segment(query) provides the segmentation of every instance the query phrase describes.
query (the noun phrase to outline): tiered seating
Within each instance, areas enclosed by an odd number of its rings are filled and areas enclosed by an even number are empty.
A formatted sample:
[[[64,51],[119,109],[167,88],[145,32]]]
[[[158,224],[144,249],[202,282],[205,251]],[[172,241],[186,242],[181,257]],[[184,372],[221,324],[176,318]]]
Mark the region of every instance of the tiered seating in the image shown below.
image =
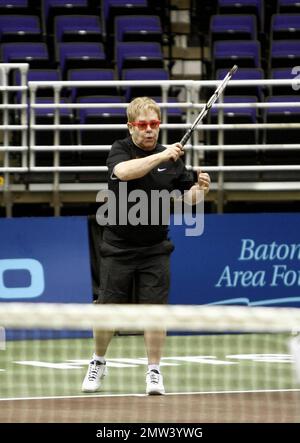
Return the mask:
[[[210,25],[207,42],[210,46],[211,56],[211,65],[207,72],[210,79],[223,79],[233,63],[240,66],[234,77],[235,80],[243,79],[247,80],[268,78],[279,79],[295,79],[299,71],[295,70],[300,64],[300,1],[286,0],[269,1],[253,0],[217,0],[211,8]],[[264,101],[271,104],[275,102],[300,102],[296,89],[290,85],[259,88],[254,86],[229,87],[224,92],[224,102],[249,102]],[[223,114],[224,122],[233,123],[243,122],[264,123],[295,122],[299,121],[299,108],[284,105],[278,108],[256,109],[252,107],[246,108],[225,108]],[[300,134],[298,130],[274,130],[268,129],[257,131],[224,131],[221,141],[227,144],[272,143],[297,143]],[[272,160],[284,163],[289,162],[299,161],[299,151],[269,151],[254,154],[252,161],[264,164],[272,164]],[[225,161],[243,163],[251,160],[247,154],[231,152],[225,155]],[[207,143],[218,143],[217,132],[205,132]],[[208,120],[213,123],[217,123],[217,109],[212,109]],[[211,153],[206,155],[206,161],[215,163],[217,159],[215,155]],[[260,175],[264,178],[269,178],[273,175],[269,173]],[[203,99],[210,97],[209,92]]]
[[[165,62],[163,48],[164,23],[153,6],[154,2],[150,0],[115,0],[104,0],[100,3],[95,0],[44,0],[33,9],[33,0],[11,0],[9,9],[6,2],[0,1],[0,50],[2,62],[26,62],[30,63],[29,80],[103,80],[108,81],[116,79],[137,80],[137,86],[122,89],[111,86],[107,88],[74,88],[62,91],[62,100],[84,103],[108,101],[107,109],[88,108],[79,112],[62,112],[62,119],[81,122],[85,121],[126,122],[125,113],[112,107],[108,103],[126,102],[139,95],[149,95],[161,101],[161,88],[154,86],[146,89],[137,87],[139,80],[166,80],[170,78]],[[211,49],[211,68],[209,78],[223,79],[231,65],[236,63],[239,67],[234,79],[291,78],[296,77],[291,68],[300,64],[300,13],[298,2],[287,0],[279,0],[275,3],[258,0],[216,0],[211,7],[210,29],[207,41]],[[257,88],[250,85],[237,88],[226,88],[225,99],[229,103],[246,101],[253,103],[264,100],[268,102],[290,96],[295,97],[295,90],[291,87]],[[276,110],[256,111],[253,106],[248,108],[230,108],[224,111],[224,120],[230,122],[270,122],[276,119]],[[240,143],[261,140],[272,140],[271,132],[266,131],[261,135],[254,132],[230,132],[224,131],[225,143]],[[80,141],[86,144],[100,144],[96,131],[76,134],[75,130],[67,143]],[[167,110],[168,121],[183,122],[183,115],[180,109],[174,110]],[[286,117],[296,121],[299,109],[290,107],[280,110]],[[50,87],[38,91],[39,98],[51,102]],[[112,142],[115,135],[107,131],[101,141]],[[50,117],[51,112],[41,111],[37,117],[42,118]],[[216,110],[211,111],[210,122],[217,122]],[[297,131],[284,131],[290,133],[293,140],[298,136]],[[216,134],[212,133],[209,142],[217,142]],[[171,93],[171,100],[176,101],[176,95]],[[267,10],[273,14],[266,17]]]

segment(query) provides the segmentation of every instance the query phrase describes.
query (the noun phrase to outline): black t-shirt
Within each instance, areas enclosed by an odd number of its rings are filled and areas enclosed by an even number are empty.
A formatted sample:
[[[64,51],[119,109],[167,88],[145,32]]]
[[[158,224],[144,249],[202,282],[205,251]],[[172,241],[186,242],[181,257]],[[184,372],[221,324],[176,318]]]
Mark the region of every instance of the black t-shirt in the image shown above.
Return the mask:
[[[129,160],[137,158],[141,158],[161,152],[167,148],[158,143],[152,151],[145,151],[135,145],[130,137],[120,140],[118,140],[113,144],[107,160],[108,171],[109,175],[108,184],[108,189],[112,191],[116,195],[117,218],[117,224],[106,226],[103,237],[105,241],[119,247],[142,246],[146,246],[156,244],[168,238],[168,225],[160,223],[156,224],[151,223],[151,214],[153,214],[153,205],[151,209],[151,191],[159,191],[166,190],[170,192],[176,190],[182,193],[190,188],[194,184],[193,173],[187,170],[181,158],[175,162],[170,160],[160,164],[143,177],[125,182],[118,179],[114,174],[114,169],[117,164]],[[120,224],[120,212],[127,208],[127,215],[133,206],[137,207],[137,202],[143,206],[143,201],[138,196],[140,191],[148,197],[146,205],[149,209],[143,214],[148,216],[146,224],[144,216],[141,223],[133,225],[128,222],[124,224],[124,212],[122,214],[123,220]],[[125,201],[133,190],[138,192],[132,195],[131,201]]]

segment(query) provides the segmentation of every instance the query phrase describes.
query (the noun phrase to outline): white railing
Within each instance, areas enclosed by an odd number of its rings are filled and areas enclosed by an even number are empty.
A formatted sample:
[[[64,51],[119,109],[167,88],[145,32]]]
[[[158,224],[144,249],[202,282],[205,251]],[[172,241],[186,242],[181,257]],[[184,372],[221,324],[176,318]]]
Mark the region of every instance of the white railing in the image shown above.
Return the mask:
[[[2,145],[0,148],[0,167],[1,185],[0,189],[3,193],[3,202],[6,208],[6,213],[9,217],[12,213],[12,191],[16,188],[11,181],[11,174],[16,173],[24,173],[28,172],[27,160],[28,158],[28,129],[27,106],[27,76],[29,65],[25,63],[14,64],[4,63],[0,65],[0,93],[2,97],[2,102],[0,106],[0,111],[2,118],[0,129]],[[11,111],[19,111],[19,124],[10,124],[10,115]],[[11,85],[13,71],[19,71],[20,86]],[[17,104],[10,102],[10,94],[17,91],[20,94],[19,103]],[[19,133],[19,145],[10,144],[14,142],[12,135],[15,133]],[[10,154],[20,153],[20,158],[14,159],[16,163],[14,165]]]
[[[63,88],[88,87],[94,87],[105,88],[109,86],[122,87],[137,86],[146,88],[150,86],[157,86],[162,88],[162,101],[161,105],[163,116],[161,128],[163,136],[161,141],[167,145],[167,130],[176,129],[187,130],[193,120],[193,116],[206,105],[198,102],[198,95],[201,88],[206,87],[216,87],[221,81],[113,81],[109,82],[105,81],[78,82],[72,81],[63,81],[59,82],[29,82],[29,88],[31,92],[31,110],[46,108],[57,110],[61,109],[114,108],[126,108],[129,103],[60,103],[60,92]],[[216,130],[220,133],[227,130],[255,129],[300,129],[300,123],[260,123],[238,124],[225,124],[220,121],[216,124],[199,125],[198,131],[209,131]],[[126,129],[126,124],[61,124],[45,125],[35,124],[34,116],[31,125],[31,131],[48,130],[58,131],[63,130],[112,130]],[[287,107],[300,107],[300,102],[252,103],[245,103],[223,103],[215,104],[214,107],[221,110],[228,108],[250,108],[261,109]],[[232,80],[227,87],[250,86],[261,86],[288,85],[298,87],[298,80]],[[54,89],[57,100],[52,104],[35,104],[36,93],[39,88],[49,88],[49,84]],[[174,124],[166,123],[166,110],[171,108],[180,108],[186,110],[186,123],[178,123]],[[220,151],[240,149],[233,145],[198,145],[192,140],[186,147],[186,149],[200,150],[204,152],[213,149]],[[174,103],[167,103],[169,90],[173,87],[182,87],[185,91],[187,98],[186,102]],[[246,149],[265,150],[265,144],[245,145],[241,149]],[[92,145],[93,147],[82,146],[76,149],[91,149],[95,150],[107,149],[107,145]],[[300,149],[294,144],[275,145],[274,150],[283,147],[287,149]],[[43,149],[52,151],[53,147],[44,145]],[[32,145],[32,150],[37,150],[41,147]],[[191,159],[186,163],[193,167],[198,165],[191,164]],[[261,165],[259,169],[264,170],[265,166]],[[59,122],[59,116],[57,112],[57,119]],[[268,145],[270,150],[272,145]]]
[[[28,190],[48,191],[55,193],[59,207],[59,193],[63,190],[72,190],[72,183],[62,183],[61,173],[106,172],[105,164],[91,164],[85,165],[61,164],[60,154],[68,152],[78,153],[83,152],[109,152],[111,144],[83,144],[79,141],[68,145],[61,144],[61,134],[68,132],[78,135],[81,131],[114,131],[111,142],[118,138],[118,131],[127,129],[126,122],[122,124],[96,124],[76,123],[76,118],[67,124],[62,122],[60,110],[78,111],[82,109],[104,109],[108,108],[125,109],[129,103],[80,103],[62,102],[63,93],[73,88],[100,88],[104,93],[107,87],[125,88],[137,86],[145,89],[145,96],[149,87],[160,87],[163,101],[160,105],[162,110],[161,138],[163,145],[177,141],[168,139],[171,129],[184,131],[189,128],[194,119],[205,104],[199,98],[205,88],[209,88],[209,95],[221,81],[91,81],[27,82],[28,64],[1,64],[0,71],[3,80],[0,89],[3,98],[0,109],[3,116],[1,128],[3,143],[0,147],[0,159],[3,153],[2,165],[0,162],[0,175],[4,175],[3,193],[8,215],[11,211],[9,199],[13,186],[11,178],[14,173],[24,174],[29,173],[33,175],[43,173],[50,175],[48,186],[29,183]],[[231,151],[277,151],[284,150],[300,151],[300,143],[266,144],[261,139],[258,143],[238,145],[224,144],[224,135],[227,130],[237,131],[241,130],[260,131],[280,129],[291,131],[300,129],[300,122],[282,123],[224,123],[224,111],[229,108],[251,108],[259,110],[280,107],[299,108],[300,102],[289,101],[274,103],[259,102],[255,103],[218,103],[213,106],[219,110],[216,124],[210,124],[207,120],[200,124],[185,147],[186,151],[185,162],[190,169],[197,169],[203,163],[206,153],[217,152],[216,164],[204,167],[207,172],[217,173],[217,181],[212,187],[218,194],[219,210],[222,206],[223,193],[229,190],[251,190],[256,191],[284,189],[286,191],[300,190],[300,181],[286,180],[277,183],[261,183],[258,187],[256,182],[244,184],[240,181],[233,183],[226,180],[226,172],[246,172],[293,171],[297,173],[300,169],[300,164],[265,165],[224,165],[224,153]],[[291,86],[296,90],[300,88],[299,80],[232,80],[226,88],[244,87],[254,87]],[[181,108],[184,118],[181,123],[167,123],[167,111],[172,108]],[[37,97],[43,88],[53,89],[53,103],[37,103]],[[49,109],[53,117],[53,124],[44,124],[39,122],[37,117],[39,109]],[[53,132],[53,144],[37,144],[36,139],[41,130]],[[9,75],[13,69],[20,69],[21,86],[9,85]],[[38,165],[37,156],[46,152],[53,154],[53,163],[46,165]],[[203,134],[217,130],[217,144],[203,144]],[[179,93],[179,102],[169,103],[170,91],[175,88]],[[10,124],[9,114],[14,110],[21,115],[17,124]],[[10,153],[20,153],[21,159],[18,165],[11,164]],[[11,134],[20,133],[20,146],[11,145]],[[11,103],[8,95],[13,92],[17,92],[21,95],[18,103]],[[82,185],[83,189],[99,189],[99,183]]]
[[[0,109],[2,116],[1,130],[2,134],[3,146],[0,146],[0,151],[4,152],[3,161],[3,165],[0,165],[0,173],[5,173],[14,172],[18,170],[23,171],[27,170],[27,155],[26,151],[28,151],[27,135],[28,131],[27,110],[27,80],[28,64],[14,64],[4,63],[0,65],[0,91],[2,95],[2,104],[0,104]],[[10,152],[22,152],[21,164],[17,166],[11,167],[9,155]],[[21,135],[20,146],[13,146],[10,142],[10,131],[20,131]],[[20,110],[20,124],[9,124],[10,118],[9,110]],[[20,86],[10,85],[11,80],[10,76],[13,70],[18,70],[20,75]],[[16,104],[10,102],[9,92],[20,92],[20,103]]]

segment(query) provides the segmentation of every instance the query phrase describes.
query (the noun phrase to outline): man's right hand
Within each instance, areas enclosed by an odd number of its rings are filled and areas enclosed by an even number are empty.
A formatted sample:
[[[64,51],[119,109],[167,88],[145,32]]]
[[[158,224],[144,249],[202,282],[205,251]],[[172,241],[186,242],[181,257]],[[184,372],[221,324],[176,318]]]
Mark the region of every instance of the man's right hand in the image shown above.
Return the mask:
[[[180,143],[176,143],[167,147],[164,151],[159,154],[161,156],[162,160],[162,161],[166,161],[170,160],[177,161],[180,157],[184,155],[184,153],[182,145]]]

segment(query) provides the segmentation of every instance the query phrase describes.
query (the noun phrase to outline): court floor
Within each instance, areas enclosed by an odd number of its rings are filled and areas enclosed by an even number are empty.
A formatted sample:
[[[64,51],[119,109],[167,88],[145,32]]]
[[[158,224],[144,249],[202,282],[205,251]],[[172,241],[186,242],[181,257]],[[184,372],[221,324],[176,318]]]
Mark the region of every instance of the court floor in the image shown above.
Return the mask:
[[[142,335],[127,335],[114,337],[107,358],[108,374],[103,381],[101,392],[93,394],[81,393],[81,384],[94,346],[91,338],[84,339],[26,340],[7,341],[5,350],[0,351],[0,422],[99,422],[106,423],[155,422],[159,423],[218,422],[300,422],[300,386],[295,382],[291,357],[288,352],[286,334],[221,334],[217,335],[172,335],[167,338],[161,369],[164,376],[166,396],[145,396],[145,385],[146,359]]]

